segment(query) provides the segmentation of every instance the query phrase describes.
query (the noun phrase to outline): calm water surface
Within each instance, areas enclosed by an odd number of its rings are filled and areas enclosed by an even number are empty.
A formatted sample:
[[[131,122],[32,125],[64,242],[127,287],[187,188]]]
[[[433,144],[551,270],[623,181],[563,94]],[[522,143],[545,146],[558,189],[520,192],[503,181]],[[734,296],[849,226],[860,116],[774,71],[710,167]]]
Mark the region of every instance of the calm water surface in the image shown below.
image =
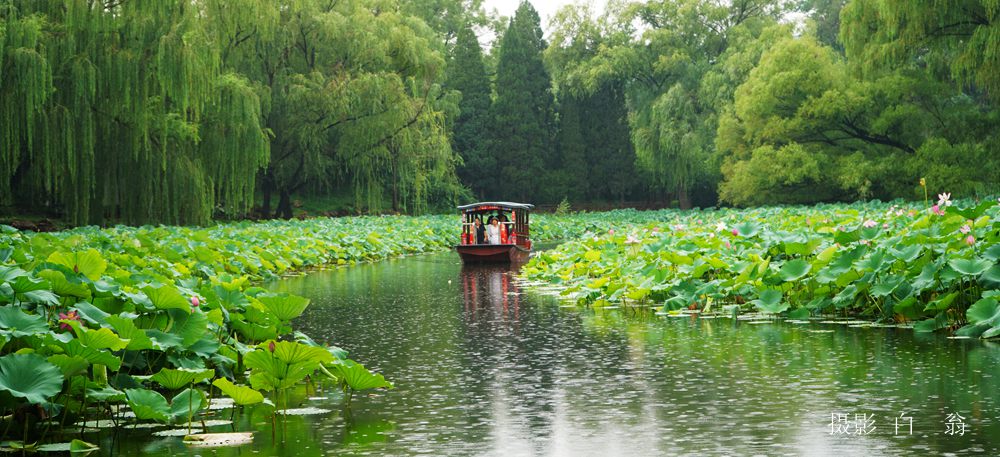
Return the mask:
[[[300,389],[292,395],[299,404],[332,410],[322,415],[290,417],[285,444],[272,441],[269,418],[251,411],[237,416],[236,429],[257,431],[253,446],[217,449],[189,449],[177,438],[151,438],[148,431],[134,430],[103,438],[102,446],[120,455],[277,455],[298,457],[315,455],[574,456],[743,455],[914,455],[1000,455],[1000,345],[974,340],[954,340],[904,329],[856,328],[836,324],[738,323],[730,319],[666,318],[635,310],[593,310],[562,307],[553,297],[520,290],[507,268],[462,266],[454,253],[423,256],[321,272],[281,281],[272,287],[312,298],[312,305],[295,325],[320,342],[342,346],[354,358],[395,381],[397,389],[355,398],[349,411],[339,392]],[[208,430],[229,432],[229,425]]]

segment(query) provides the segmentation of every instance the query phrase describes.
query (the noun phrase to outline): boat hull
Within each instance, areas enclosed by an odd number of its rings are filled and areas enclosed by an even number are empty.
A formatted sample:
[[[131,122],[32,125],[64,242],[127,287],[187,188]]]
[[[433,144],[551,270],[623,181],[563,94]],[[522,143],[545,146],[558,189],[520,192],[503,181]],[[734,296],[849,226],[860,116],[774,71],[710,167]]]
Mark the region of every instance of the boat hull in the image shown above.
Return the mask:
[[[524,262],[529,258],[530,251],[521,246],[513,244],[508,244],[492,245],[485,244],[481,245],[457,245],[455,248],[465,263],[501,263]]]

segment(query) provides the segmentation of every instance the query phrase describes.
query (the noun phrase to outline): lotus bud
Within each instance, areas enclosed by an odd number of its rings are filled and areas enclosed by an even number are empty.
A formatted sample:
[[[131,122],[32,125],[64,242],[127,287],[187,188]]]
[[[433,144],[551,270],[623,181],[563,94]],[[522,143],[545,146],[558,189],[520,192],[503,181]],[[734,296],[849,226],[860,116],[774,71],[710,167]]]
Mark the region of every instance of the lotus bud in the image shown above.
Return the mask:
[[[276,345],[274,341],[270,341],[268,347],[269,351],[272,353],[274,353],[276,348]]]
[[[192,296],[191,299],[191,305],[194,307],[199,307],[200,303],[198,296]]]

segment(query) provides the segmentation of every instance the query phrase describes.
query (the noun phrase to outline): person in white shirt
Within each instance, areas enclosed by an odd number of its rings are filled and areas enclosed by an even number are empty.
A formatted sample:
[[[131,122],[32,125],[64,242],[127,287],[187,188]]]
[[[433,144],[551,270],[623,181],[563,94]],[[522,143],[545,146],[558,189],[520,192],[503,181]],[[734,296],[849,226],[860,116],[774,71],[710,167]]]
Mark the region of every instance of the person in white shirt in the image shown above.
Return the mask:
[[[487,240],[489,244],[500,244],[501,242],[500,231],[499,226],[499,222],[497,218],[491,216],[489,219],[489,224],[486,229]]]

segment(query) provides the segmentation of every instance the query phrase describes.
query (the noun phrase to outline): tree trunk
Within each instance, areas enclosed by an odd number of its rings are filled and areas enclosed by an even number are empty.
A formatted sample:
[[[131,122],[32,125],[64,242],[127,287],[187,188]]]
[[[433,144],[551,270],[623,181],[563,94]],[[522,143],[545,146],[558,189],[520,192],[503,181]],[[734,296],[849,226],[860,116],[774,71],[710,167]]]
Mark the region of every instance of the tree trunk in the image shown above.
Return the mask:
[[[263,177],[262,184],[263,201],[262,210],[262,219],[269,219],[272,217],[271,212],[271,200],[273,189],[273,181],[270,176],[270,174],[265,172]]]
[[[291,219],[293,215],[290,197],[290,193],[286,190],[282,189],[280,192],[280,196],[277,208],[277,217],[287,219]]]
[[[692,206],[689,194],[688,189],[681,187],[677,191],[678,200],[681,209],[691,209]]]
[[[394,164],[393,168],[392,189],[392,209],[395,214],[399,214],[399,176],[398,169]]]

